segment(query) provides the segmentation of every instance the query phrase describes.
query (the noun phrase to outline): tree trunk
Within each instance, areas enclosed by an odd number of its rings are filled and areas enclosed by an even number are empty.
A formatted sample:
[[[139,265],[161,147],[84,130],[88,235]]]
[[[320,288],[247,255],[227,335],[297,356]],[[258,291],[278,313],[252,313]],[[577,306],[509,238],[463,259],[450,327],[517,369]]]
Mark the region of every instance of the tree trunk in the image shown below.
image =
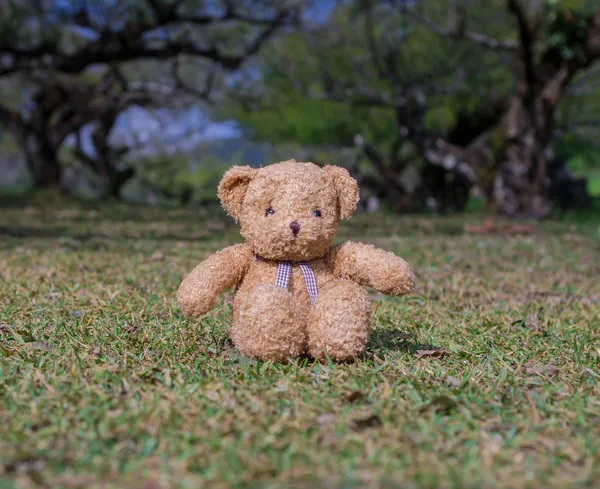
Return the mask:
[[[34,184],[36,188],[44,188],[60,190],[61,188],[61,169],[59,164],[55,157],[56,156],[50,156],[46,154],[39,154],[31,164],[35,167],[34,180]]]
[[[538,219],[546,217],[551,209],[547,177],[547,154],[550,142],[550,133],[553,122],[553,112],[543,114],[537,110],[524,107],[523,102],[516,98],[502,125],[496,133],[500,132],[502,142],[491,166],[496,168],[491,188],[488,180],[484,190],[495,207],[502,213],[511,217],[530,217]],[[539,108],[540,103],[537,99],[533,104]],[[492,151],[494,151],[492,140]]]
[[[112,197],[119,199],[121,198],[121,193],[122,189],[135,175],[135,170],[130,167],[123,168],[125,169],[115,171],[109,175],[107,184],[106,189],[106,193]]]
[[[55,144],[45,131],[46,127],[44,124],[37,124],[25,122],[17,113],[0,106],[0,121],[11,133],[24,154],[26,162],[31,173],[35,188],[49,188],[60,189],[62,173],[60,163],[58,159],[58,149],[61,144]]]
[[[426,138],[421,146],[424,159],[431,164],[457,170],[468,168],[473,174],[473,179],[485,195],[490,209],[514,218],[527,217],[541,219],[547,217],[551,210],[551,199],[549,190],[548,157],[554,129],[556,109],[563,96],[565,89],[577,67],[562,60],[558,53],[550,50],[535,67],[535,75],[532,81],[524,70],[518,86],[516,95],[510,99],[494,125],[488,128],[467,144],[447,139]],[[466,129],[456,128],[452,135],[471,133],[469,120],[463,119],[461,123],[467,125]],[[469,177],[469,172],[462,171],[465,177]]]
[[[517,95],[512,101],[500,125],[492,134],[489,144],[492,154],[492,167],[495,171],[492,186],[484,189],[500,212],[511,217],[530,217],[538,219],[547,217],[551,210],[548,173],[548,157],[554,129],[556,108],[563,96],[565,88],[572,76],[572,71],[568,69],[568,64],[557,57],[552,57],[548,54],[537,68],[536,82],[532,87],[523,81]]]
[[[17,140],[25,153],[26,161],[31,173],[35,188],[61,189],[62,169],[58,157],[58,148],[53,145],[44,134],[39,134],[32,130],[23,128],[16,136]]]
[[[498,112],[492,109],[481,121],[482,125],[493,124],[477,136],[480,125],[479,121],[459,120],[459,126],[444,139],[433,136],[426,131],[419,117],[412,118],[403,111],[396,112],[406,120],[399,120],[400,125],[408,128],[410,137],[428,164],[458,172],[468,180],[476,181],[495,210],[512,217],[532,217],[538,219],[546,217],[551,211],[551,198],[548,167],[549,151],[554,128],[556,109],[564,94],[564,90],[575,74],[600,58],[600,12],[584,14],[559,8],[559,21],[550,26],[551,32],[561,35],[565,42],[557,44],[551,43],[542,49],[536,49],[540,25],[531,25],[519,0],[508,0],[508,8],[517,21],[519,35],[517,89],[507,108],[501,112],[496,123]],[[573,37],[573,29],[576,24],[578,33]]]

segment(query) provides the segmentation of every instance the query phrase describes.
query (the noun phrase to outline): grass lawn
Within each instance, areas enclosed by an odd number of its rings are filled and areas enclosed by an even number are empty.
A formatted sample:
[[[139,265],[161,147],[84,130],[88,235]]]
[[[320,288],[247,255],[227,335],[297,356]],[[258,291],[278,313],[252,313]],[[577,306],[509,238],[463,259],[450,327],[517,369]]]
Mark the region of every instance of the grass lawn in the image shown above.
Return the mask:
[[[0,487],[160,488],[164,487],[359,488],[473,487],[540,488],[600,487],[600,242],[595,225],[546,222],[533,235],[480,235],[464,231],[465,222],[481,226],[481,217],[424,218],[358,215],[341,229],[340,236],[376,244],[406,257],[418,277],[418,290],[408,298],[394,299],[375,296],[372,340],[365,359],[350,365],[318,364],[305,360],[289,365],[256,362],[238,355],[227,339],[231,294],[227,294],[211,314],[196,322],[183,319],[173,300],[182,276],[208,254],[240,239],[235,225],[214,211],[161,209],[111,204],[100,207],[63,201],[57,205],[34,200],[0,206]]]

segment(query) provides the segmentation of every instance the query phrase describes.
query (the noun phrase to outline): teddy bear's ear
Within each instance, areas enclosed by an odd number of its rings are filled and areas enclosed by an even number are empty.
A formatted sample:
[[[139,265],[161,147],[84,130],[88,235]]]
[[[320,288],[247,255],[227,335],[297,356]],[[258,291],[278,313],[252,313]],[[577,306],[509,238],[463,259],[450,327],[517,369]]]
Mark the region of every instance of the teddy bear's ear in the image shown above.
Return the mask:
[[[218,191],[218,196],[222,205],[229,215],[237,222],[240,221],[243,203],[246,193],[249,184],[256,174],[258,170],[247,166],[232,166],[224,175],[219,184]]]
[[[359,190],[357,181],[351,177],[350,173],[344,168],[327,164],[323,169],[326,176],[332,183],[337,192],[339,217],[342,219],[349,219],[355,211],[359,198]]]

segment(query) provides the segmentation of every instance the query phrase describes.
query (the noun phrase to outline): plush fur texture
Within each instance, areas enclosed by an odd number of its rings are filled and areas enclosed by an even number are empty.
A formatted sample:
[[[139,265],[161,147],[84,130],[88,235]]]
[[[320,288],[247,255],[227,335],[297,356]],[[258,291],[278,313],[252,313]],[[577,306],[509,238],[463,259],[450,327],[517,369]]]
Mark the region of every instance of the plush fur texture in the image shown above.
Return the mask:
[[[218,195],[225,209],[240,224],[245,243],[225,248],[199,264],[183,281],[178,290],[177,299],[179,306],[187,317],[197,317],[211,310],[221,293],[233,287],[237,288],[233,306],[232,341],[243,354],[265,360],[288,361],[303,354],[322,360],[326,355],[337,361],[353,360],[363,352],[369,336],[370,300],[361,285],[371,287],[384,294],[398,296],[409,293],[414,288],[414,276],[404,260],[390,253],[365,244],[348,242],[332,247],[340,219],[349,219],[356,208],[359,190],[356,182],[345,169],[333,166],[319,167],[312,163],[301,163],[290,160],[258,169],[235,166],[225,174],[219,186]],[[318,289],[318,299],[312,307],[300,268],[294,264],[287,291],[275,285],[279,261],[308,261],[314,273]]]

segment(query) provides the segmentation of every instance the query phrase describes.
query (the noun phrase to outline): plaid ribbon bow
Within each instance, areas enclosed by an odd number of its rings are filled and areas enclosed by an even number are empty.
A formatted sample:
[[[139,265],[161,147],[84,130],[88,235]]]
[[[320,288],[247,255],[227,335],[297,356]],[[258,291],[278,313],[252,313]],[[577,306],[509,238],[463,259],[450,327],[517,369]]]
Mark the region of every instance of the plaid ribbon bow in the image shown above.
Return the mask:
[[[313,272],[308,262],[304,261],[297,262],[302,272],[306,288],[309,295],[311,305],[315,303],[317,299],[317,283]],[[282,288],[287,289],[292,271],[293,263],[290,261],[282,261],[278,263],[276,283],[277,286]],[[256,255],[254,260],[261,261],[265,261],[263,258]]]

